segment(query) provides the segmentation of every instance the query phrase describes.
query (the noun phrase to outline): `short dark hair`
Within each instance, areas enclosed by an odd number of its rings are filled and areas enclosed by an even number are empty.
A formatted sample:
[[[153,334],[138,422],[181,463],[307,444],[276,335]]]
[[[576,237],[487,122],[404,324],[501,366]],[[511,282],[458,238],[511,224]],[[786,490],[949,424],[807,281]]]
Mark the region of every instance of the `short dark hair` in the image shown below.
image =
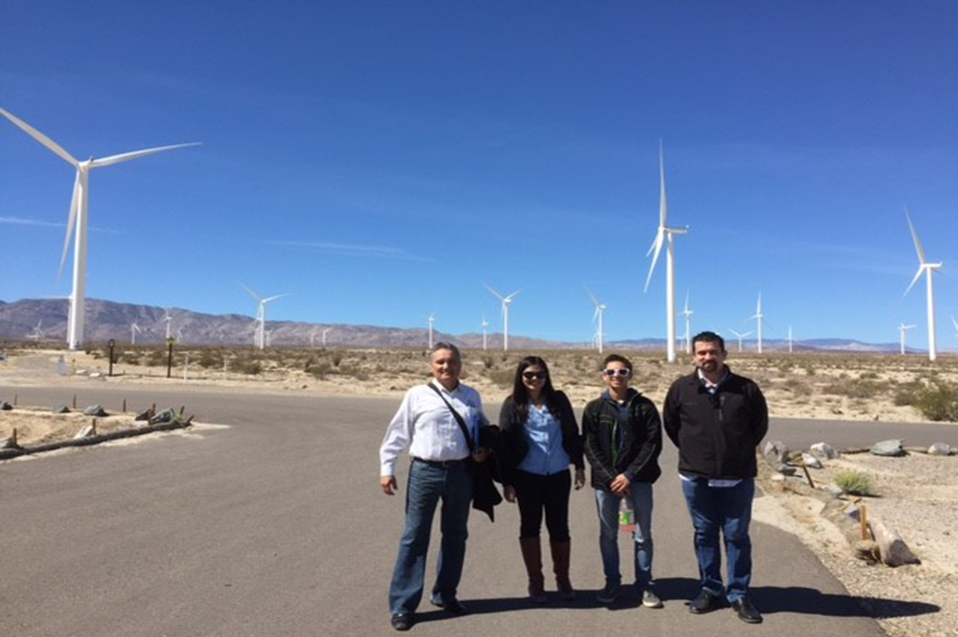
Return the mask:
[[[623,356],[618,354],[613,353],[605,357],[602,364],[603,368],[607,367],[610,362],[617,362],[621,363],[631,371],[634,369],[632,364],[630,360]]]
[[[440,350],[448,350],[452,352],[458,360],[461,360],[461,354],[459,348],[453,344],[448,342],[441,341],[436,343],[433,347],[432,352],[434,353]]]
[[[712,331],[704,331],[695,335],[692,340],[694,351],[694,345],[696,342],[717,343],[723,353],[726,351],[725,342],[722,336]]]

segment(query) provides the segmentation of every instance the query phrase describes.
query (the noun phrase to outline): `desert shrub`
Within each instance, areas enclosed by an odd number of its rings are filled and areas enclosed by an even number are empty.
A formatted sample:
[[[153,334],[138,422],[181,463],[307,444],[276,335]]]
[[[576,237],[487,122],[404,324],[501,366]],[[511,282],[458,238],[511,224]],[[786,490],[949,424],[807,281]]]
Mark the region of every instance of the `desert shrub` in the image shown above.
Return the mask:
[[[263,366],[261,362],[257,360],[241,360],[235,362],[234,369],[239,372],[250,375],[256,375],[261,374],[263,370]]]
[[[917,391],[913,405],[927,418],[933,421],[958,421],[958,388],[948,386],[944,384],[937,384]]]
[[[491,369],[494,365],[495,364],[493,359],[489,356],[485,356],[482,358],[482,362],[486,370],[487,369]]]
[[[332,354],[331,359],[332,365],[335,367],[339,367],[343,357],[341,353],[337,352]]]
[[[514,380],[514,372],[509,369],[496,369],[490,371],[488,375],[489,380],[500,388],[506,389],[512,387]]]
[[[203,349],[200,353],[197,359],[197,364],[206,369],[222,367],[222,356],[209,349]]]
[[[893,397],[893,401],[896,406],[912,406],[916,404],[919,394],[924,389],[920,382],[912,381],[901,386],[896,390]]]
[[[875,372],[871,371],[867,371],[860,374],[859,378],[865,380],[875,380],[879,379],[879,374]]]
[[[308,366],[306,371],[315,378],[320,379],[325,379],[326,375],[330,373],[332,369],[330,363],[323,361],[316,364]]]
[[[370,374],[368,370],[358,365],[341,365],[339,368],[339,373],[345,376],[352,377],[360,381],[368,381],[370,378]]]
[[[883,386],[879,383],[873,381],[863,380],[848,380],[846,376],[844,380],[826,385],[823,389],[823,393],[835,395],[841,395],[856,399],[869,399],[875,397],[883,390]]]
[[[846,493],[854,495],[867,496],[874,495],[873,484],[870,476],[864,472],[852,470],[845,470],[835,474],[834,479],[835,484],[841,488]]]
[[[159,349],[153,349],[146,358],[145,364],[149,366],[165,366],[167,362],[167,351]]]
[[[140,359],[139,352],[129,351],[118,354],[118,362],[129,364],[138,364]]]

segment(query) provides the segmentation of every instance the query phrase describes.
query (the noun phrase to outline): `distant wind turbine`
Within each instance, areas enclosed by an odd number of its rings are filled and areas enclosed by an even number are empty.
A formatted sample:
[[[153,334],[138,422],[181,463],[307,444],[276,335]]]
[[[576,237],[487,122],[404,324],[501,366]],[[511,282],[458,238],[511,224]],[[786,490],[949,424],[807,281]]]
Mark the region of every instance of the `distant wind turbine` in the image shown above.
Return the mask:
[[[667,361],[672,362],[676,361],[675,342],[674,265],[674,248],[673,235],[688,233],[688,227],[682,228],[670,228],[667,224],[668,215],[664,166],[664,157],[660,140],[660,205],[658,230],[654,241],[647,255],[653,255],[651,265],[645,286],[646,293],[664,242],[667,243],[666,256],[666,303],[667,325]]]
[[[935,361],[937,357],[933,280],[933,272],[941,267],[943,263],[928,263],[921,243],[916,232],[906,206],[905,212],[915,247],[919,258],[920,263],[917,273],[906,291],[905,296],[912,289],[924,272],[927,278],[927,311],[928,335],[929,361]]]
[[[483,315],[481,325],[483,337],[483,351],[487,351],[487,328],[489,324]]]
[[[134,321],[131,325],[131,345],[135,345],[136,334],[142,331],[138,324]]]
[[[505,297],[489,286],[485,285],[488,290],[501,301],[503,321],[503,347],[504,351],[508,351],[508,331],[509,309],[514,297],[522,290],[518,290]]]
[[[166,338],[168,342],[171,336],[171,322],[173,319],[171,315],[169,310],[167,310],[165,316],[162,320],[166,321]]]
[[[900,333],[900,355],[904,356],[906,352],[905,342],[907,329],[908,330],[916,327],[916,325],[907,325],[901,322],[898,329]]]
[[[748,336],[753,333],[751,331],[743,333],[740,333],[735,330],[730,328],[730,331],[737,337],[738,341],[738,352],[743,352],[743,338]]]
[[[86,280],[89,174],[90,169],[111,165],[170,150],[199,145],[198,143],[181,144],[159,147],[115,155],[99,159],[77,160],[58,144],[25,122],[0,107],[1,114],[36,140],[76,168],[76,174],[63,251],[59,271],[62,275],[69,249],[70,240],[76,227],[74,250],[73,287],[68,324],[67,342],[70,350],[76,350],[82,347],[84,336],[85,287]]]
[[[793,354],[793,341],[792,326],[788,326],[788,335],[787,339],[788,345],[788,352]]]
[[[690,317],[694,312],[689,309],[689,294],[687,290],[684,308],[681,313],[685,319],[685,346],[687,355],[692,353],[691,342],[691,336]]]
[[[315,337],[317,332],[317,328],[314,328],[311,333],[310,336],[310,347],[313,348],[315,347]]]
[[[428,323],[428,347],[430,351],[432,351],[433,345],[433,326],[435,319],[434,313],[432,313],[427,317]]]
[[[324,350],[326,349],[327,341],[327,334],[334,328],[331,327],[324,329],[321,336],[322,340],[322,346]]]
[[[587,291],[595,307],[595,311],[593,317],[593,322],[597,321],[597,330],[595,334],[595,340],[597,345],[598,353],[603,354],[604,336],[604,327],[603,318],[604,312],[607,308],[607,305],[600,303],[596,296],[591,291],[587,289]]]
[[[28,337],[34,339],[38,343],[40,339],[44,336],[44,332],[41,328],[42,324],[42,319],[40,319],[37,324],[33,329]]]
[[[267,344],[265,322],[266,305],[270,302],[290,295],[286,293],[265,298],[261,297],[243,283],[241,285],[249,295],[258,301],[258,307],[256,319],[257,323],[256,334],[255,338],[257,347],[262,350],[266,348]]]
[[[763,351],[762,330],[762,325],[764,317],[762,313],[761,292],[758,297],[756,314],[749,318],[748,320],[756,320],[757,324],[757,351],[760,355]]]

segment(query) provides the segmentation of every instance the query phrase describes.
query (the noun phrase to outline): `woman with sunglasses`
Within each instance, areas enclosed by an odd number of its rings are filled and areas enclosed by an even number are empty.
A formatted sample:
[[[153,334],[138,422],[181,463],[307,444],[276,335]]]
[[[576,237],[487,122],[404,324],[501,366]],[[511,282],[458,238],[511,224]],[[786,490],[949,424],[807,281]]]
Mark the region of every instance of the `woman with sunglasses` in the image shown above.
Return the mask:
[[[509,502],[518,502],[520,513],[520,546],[528,577],[528,594],[534,603],[546,603],[542,565],[540,534],[543,512],[549,533],[553,565],[559,596],[570,601],[576,596],[569,577],[570,541],[568,518],[570,488],[573,481],[569,469],[570,464],[575,466],[574,487],[579,490],[585,483],[582,443],[572,406],[566,395],[553,387],[546,362],[538,356],[529,356],[520,361],[515,376],[513,393],[505,401],[500,412],[501,468],[505,499]]]

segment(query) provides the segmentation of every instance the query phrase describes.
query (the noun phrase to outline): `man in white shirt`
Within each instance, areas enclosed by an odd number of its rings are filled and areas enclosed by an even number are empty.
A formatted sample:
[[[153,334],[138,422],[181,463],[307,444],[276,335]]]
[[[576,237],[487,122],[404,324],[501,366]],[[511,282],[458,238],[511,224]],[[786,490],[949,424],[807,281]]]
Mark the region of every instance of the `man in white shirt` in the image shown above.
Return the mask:
[[[433,349],[431,364],[433,379],[429,384],[414,387],[407,392],[385,435],[380,451],[382,489],[386,495],[393,496],[397,488],[395,465],[402,450],[408,447],[412,460],[406,497],[406,524],[402,537],[390,587],[389,600],[392,627],[400,631],[409,630],[415,621],[415,613],[423,593],[426,557],[433,517],[438,503],[442,501],[442,537],[435,584],[430,599],[432,604],[455,614],[464,614],[466,610],[456,597],[465,553],[468,516],[473,494],[474,478],[468,461],[484,462],[488,453],[477,445],[479,425],[485,421],[478,391],[459,383],[462,366],[460,352],[456,346],[440,341]]]

